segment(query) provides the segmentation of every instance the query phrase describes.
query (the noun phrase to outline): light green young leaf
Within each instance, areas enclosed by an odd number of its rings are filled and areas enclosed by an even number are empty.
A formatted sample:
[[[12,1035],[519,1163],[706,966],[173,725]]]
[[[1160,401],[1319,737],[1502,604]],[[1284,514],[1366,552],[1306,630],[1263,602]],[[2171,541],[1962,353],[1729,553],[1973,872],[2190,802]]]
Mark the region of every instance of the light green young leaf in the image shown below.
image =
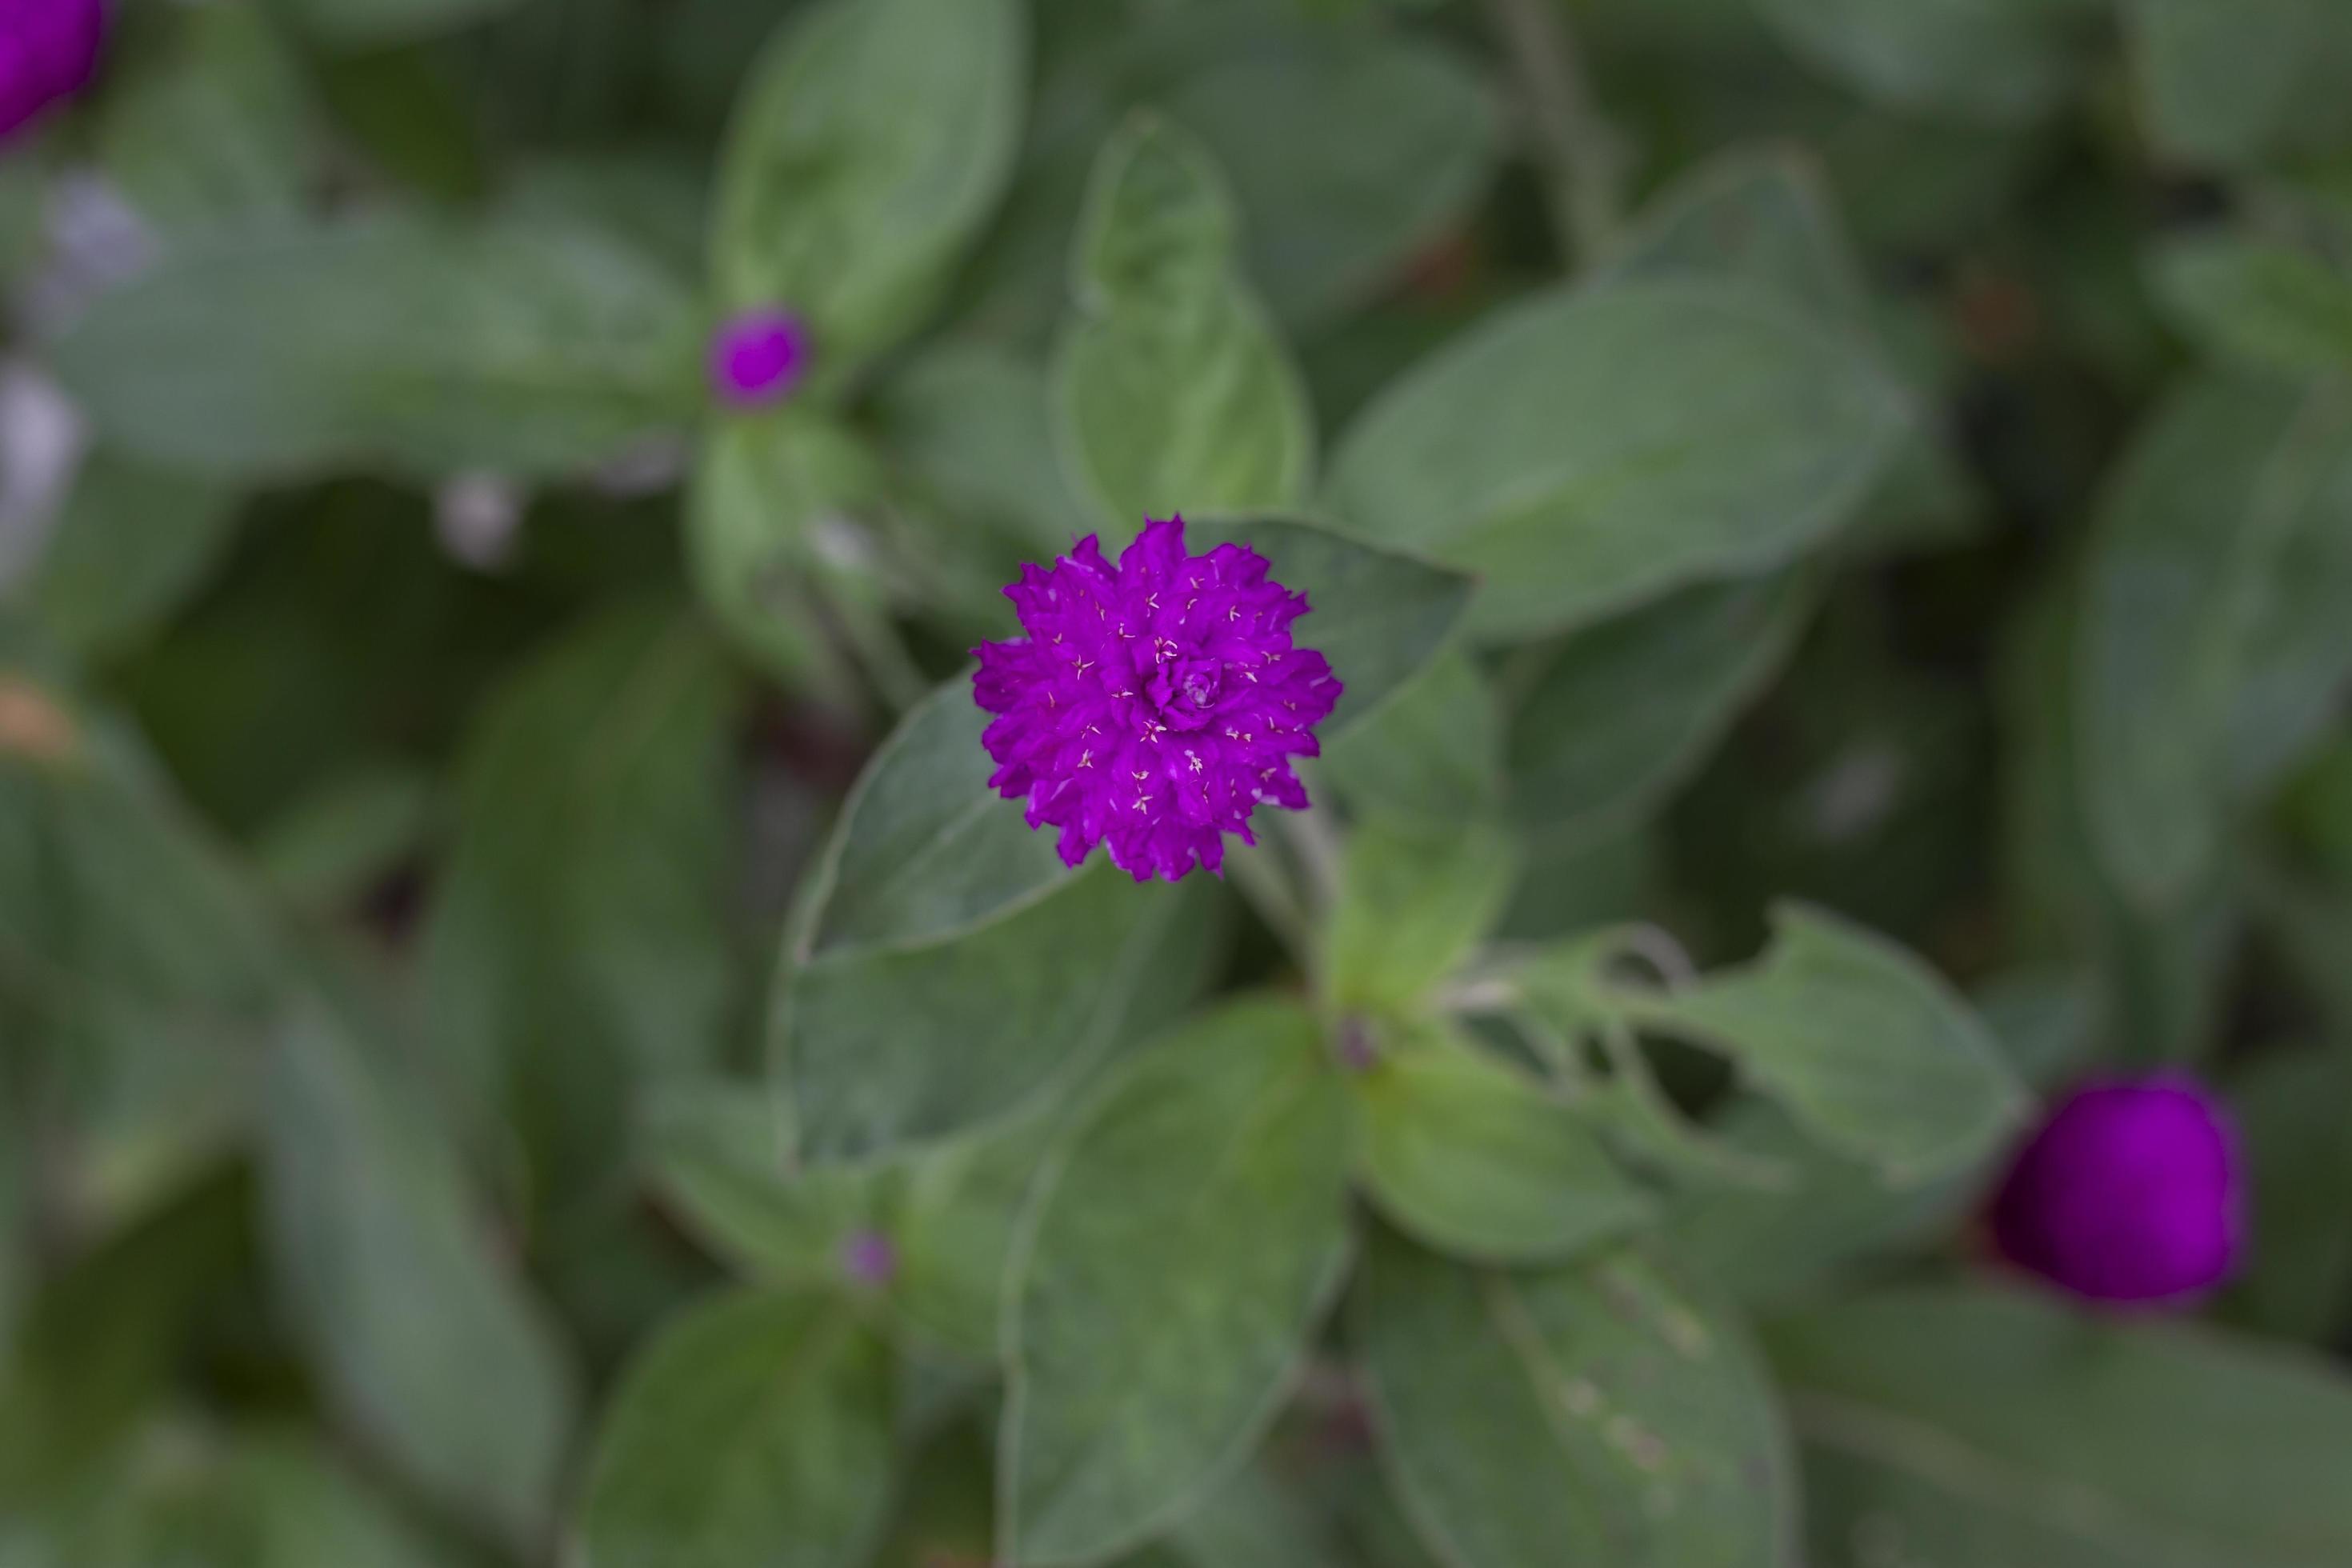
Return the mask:
[[[1168,1035],[1111,1080],[1044,1173],[1030,1231],[1013,1263],[1013,1314],[1007,1331],[1009,1394],[1000,1446],[1000,1552],[1011,1561],[1038,1564],[1099,1562],[1181,1521],[1242,1462],[1276,1411],[1346,1265],[1347,1104],[1311,1017],[1290,1004],[1253,1000],[1234,1005]]]
[[[2347,676],[2342,617],[2318,607],[2352,584],[2352,398],[2324,385],[2304,390],[2268,382],[2205,379],[2167,400],[2125,458],[2103,500],[2087,569],[2074,651],[2075,764],[2092,844],[2107,875],[2144,909],[2177,905],[2208,872],[2228,818],[2229,798],[2252,749],[2272,768],[2301,743]],[[2241,707],[2248,691],[2260,694],[2257,707]]]
[[[2154,289],[2178,327],[2209,351],[2249,364],[2299,374],[2352,368],[2352,278],[2305,249],[2249,233],[2224,232],[2174,241],[2158,251],[2152,267]]]
[[[1470,1262],[1518,1263],[1556,1260],[1639,1226],[1654,1215],[1655,1205],[1611,1159],[1595,1127],[1548,1087],[1443,1028],[1413,1032],[1352,1082],[1360,1114],[1363,1176],[1372,1199],[1395,1224],[1426,1246]]]
[[[1683,279],[1625,283],[1542,297],[1503,310],[1411,372],[1357,420],[1341,447],[1325,498],[1333,513],[1372,538],[1421,547],[1485,577],[1471,625],[1488,638],[1519,638],[1590,623],[1695,583],[1765,572],[1801,555],[1851,519],[1909,426],[1906,397],[1851,341],[1750,283]]]
[[[1342,858],[1339,894],[1328,935],[1327,990],[1335,1007],[1389,1015],[1409,1014],[1469,954],[1499,918],[1510,893],[1517,863],[1515,846],[1503,830],[1473,823],[1445,826],[1375,818],[1360,824],[1351,831]]]
[[[583,1568],[859,1568],[884,1524],[893,1462],[891,1367],[886,1350],[845,1306],[815,1297],[744,1291],[705,1300],[671,1322],[626,1372],[600,1432],[578,1527]]]
[[[1754,963],[1665,992],[1612,991],[1609,998],[1645,1026],[1663,1028],[1728,1054],[1745,1079],[1778,1101],[1823,1142],[1878,1167],[1896,1184],[1916,1184],[1974,1161],[2008,1135],[2025,1109],[2025,1095],[1989,1033],[1964,999],[1918,958],[1883,938],[1822,911],[1784,902],[1773,910],[1773,942]]]
[[[2352,63],[2352,13],[2332,0],[2135,0],[2122,11],[2132,35],[2129,54],[2137,68],[2141,118],[2158,151],[2168,156],[2231,171],[2251,171],[2271,163],[2332,154],[2352,135],[2352,104],[2340,87]]]
[[[1887,105],[1982,123],[2007,124],[2038,119],[2056,106],[2075,80],[2082,60],[2076,39],[2090,29],[2094,6],[2084,0],[1761,0],[1759,8],[1794,52]]]
[[[751,69],[721,156],[711,249],[717,295],[723,310],[782,305],[811,322],[819,374],[835,386],[919,324],[945,284],[956,260],[993,209],[1017,154],[1026,87],[1028,40],[1024,0],[830,0],[781,28]]]
[[[1054,395],[1064,460],[1116,541],[1132,535],[1147,518],[1290,507],[1303,498],[1312,460],[1311,413],[1298,375],[1235,266],[1234,214],[1214,166],[1189,134],[1152,116],[1138,116],[1115,135],[1100,154],[1073,266],[1076,311],[1059,349]]]
[[[1792,570],[1774,576],[1695,587],[1570,636],[1551,651],[1513,717],[1509,754],[1511,805],[1514,816],[1535,826],[1586,832],[1634,818],[1693,771],[1789,654],[1815,599],[1812,576]]]
[[[289,1023],[274,1051],[268,1072],[262,1159],[270,1250],[283,1302],[337,1413],[416,1485],[490,1527],[519,1549],[544,1536],[578,1405],[574,1373],[552,1327],[495,1246],[487,1215],[450,1141],[337,1021],[315,1011]]]
[[[1619,1247],[1587,1262],[1535,1272],[1478,1274],[1383,1233],[1370,1245],[1349,1324],[1384,1436],[1386,1460],[1406,1510],[1439,1559],[1458,1568],[1549,1568],[1563,1563],[1653,1563],[1684,1568],[1789,1568],[1797,1562],[1794,1463],[1772,1389],[1738,1320],[1639,1248]]]
[[[696,407],[699,326],[693,303],[667,270],[591,229],[546,222],[466,224],[412,216],[385,216],[309,234],[240,242],[173,257],[96,302],[53,348],[53,363],[103,438],[125,457],[238,478],[276,478],[370,463],[426,477],[480,468],[520,475],[561,473],[589,466],[682,426]]]
[[[2341,1455],[2352,1449],[2352,1384],[2327,1364],[2189,1325],[2138,1325],[2095,1320],[2050,1297],[1990,1290],[1914,1289],[1884,1291],[1770,1325],[1765,1336],[1806,1445],[1809,1531],[1822,1568],[1859,1568],[1892,1554],[1971,1568],[2021,1563],[2063,1568],[2322,1568],[2352,1555],[2352,1496],[2337,1484]]]

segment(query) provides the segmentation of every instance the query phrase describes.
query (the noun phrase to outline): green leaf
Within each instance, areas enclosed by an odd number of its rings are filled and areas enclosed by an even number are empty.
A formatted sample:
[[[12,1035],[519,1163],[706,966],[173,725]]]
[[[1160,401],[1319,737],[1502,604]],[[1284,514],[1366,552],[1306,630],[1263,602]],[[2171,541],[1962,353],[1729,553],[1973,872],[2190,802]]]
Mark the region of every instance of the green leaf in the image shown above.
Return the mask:
[[[457,839],[444,865],[422,938],[426,1020],[440,1068],[471,1117],[512,1116],[543,1190],[560,1193],[610,1173],[623,1141],[631,1085],[710,1068],[723,1047],[740,983],[727,922],[738,678],[707,633],[671,601],[623,599],[567,632],[488,697],[461,759]]]
[[[1331,29],[1297,38],[1292,47],[1235,53],[1212,61],[1151,98],[1171,118],[1201,137],[1230,176],[1244,221],[1243,246],[1252,278],[1283,321],[1306,323],[1328,318],[1380,291],[1404,263],[1454,227],[1484,191],[1502,149],[1501,120],[1493,90],[1471,63],[1443,48],[1375,29]]]
[[[1056,852],[1055,836],[1028,826],[1019,802],[1002,799],[987,784],[995,765],[982,741],[992,716],[977,706],[968,679],[945,683],[908,714],[870,762],[847,802],[826,858],[803,948],[813,957],[847,946],[906,944],[952,935],[1022,907],[1071,876]]]
[[[606,459],[682,424],[693,409],[699,331],[695,306],[667,271],[592,230],[546,222],[467,224],[389,215],[317,233],[228,244],[173,257],[97,301],[54,346],[53,363],[103,438],[130,458],[243,478],[281,477],[352,465],[379,465],[426,476],[481,468],[520,475],[562,473]]]
[[[1055,374],[1057,430],[1066,459],[1116,540],[1132,535],[1146,518],[1290,507],[1303,498],[1313,459],[1311,411],[1295,369],[1234,267],[1234,215],[1213,165],[1189,134],[1151,116],[1138,116],[1113,137],[1099,157],[1074,264],[1076,313],[1062,342]]]
[[[194,591],[231,542],[237,516],[234,493],[209,481],[100,454],[87,460],[35,569],[27,590],[33,615],[61,648],[83,660],[120,652],[148,634]]]
[[[767,1284],[814,1286],[838,1281],[841,1246],[854,1231],[878,1226],[885,1192],[863,1173],[795,1172],[790,1165],[790,1118],[773,1092],[763,1086],[721,1079],[700,1079],[664,1085],[649,1100],[641,1136],[640,1152],[655,1189],[688,1230],[741,1273]]]
[[[583,1561],[598,1568],[858,1568],[879,1536],[891,1480],[891,1368],[884,1347],[839,1304],[795,1295],[745,1292],[707,1300],[672,1321],[625,1373],[600,1433],[578,1528]]]
[[[271,1256],[284,1304],[337,1413],[415,1485],[491,1527],[518,1548],[541,1539],[550,1521],[578,1403],[573,1372],[551,1326],[498,1247],[453,1144],[339,1025],[315,1012],[287,1026],[269,1062],[262,1156]]]
[[[1509,1263],[1555,1260],[1634,1228],[1653,1218],[1656,1205],[1611,1160],[1594,1126],[1547,1087],[1448,1030],[1418,1031],[1353,1082],[1360,1117],[1363,1173],[1372,1198],[1404,1232],[1447,1255],[1474,1261]]]
[[[1000,1449],[1001,1552],[1025,1564],[1099,1561],[1179,1521],[1241,1462],[1276,1410],[1346,1264],[1347,1106],[1311,1017],[1285,1003],[1244,1001],[1170,1034],[1108,1085],[1044,1174],[1030,1234],[1015,1262],[1008,1399]]]
[[[708,430],[691,478],[687,513],[688,563],[698,592],[735,640],[777,679],[846,694],[856,689],[840,651],[883,614],[873,575],[875,542],[856,519],[880,498],[885,478],[872,456],[843,429],[790,408],[777,416],[721,421]]]
[[[1044,371],[1003,351],[978,344],[953,343],[932,351],[894,374],[878,393],[884,442],[896,461],[950,513],[959,537],[970,522],[983,525],[1030,559],[1043,561],[1096,527],[1090,508],[1070,490],[1054,447],[1050,400]]]
[[[1360,813],[1444,823],[1492,818],[1499,815],[1503,792],[1503,719],[1497,700],[1474,659],[1457,647],[1440,653],[1386,700],[1335,738],[1325,740],[1318,771]]]
[[[1021,0],[834,0],[786,24],[760,57],[741,94],[721,157],[710,252],[721,307],[787,306],[812,323],[819,374],[837,384],[920,322],[1002,193],[1017,153],[1026,85],[1027,27]]]
[[[2249,233],[2221,232],[2171,242],[2158,252],[2153,262],[2153,288],[2179,329],[2209,351],[2252,365],[2298,374],[2352,368],[2352,278],[2306,249]]]
[[[982,1138],[962,1140],[920,1156],[908,1163],[892,1223],[899,1266],[890,1291],[893,1309],[921,1337],[974,1363],[992,1366],[1000,1353],[1008,1266],[1019,1222],[1051,1143],[1052,1124],[1030,1118]]]
[[[892,946],[839,947],[795,963],[770,1025],[791,1081],[801,1158],[814,1164],[859,1162],[1010,1121],[1066,1087],[1117,1040],[1182,1005],[1197,984],[1214,902],[1202,879],[1188,889],[1143,888],[1099,863],[1011,912],[941,941]]]
[[[1308,596],[1312,610],[1293,629],[1297,643],[1323,652],[1347,689],[1318,734],[1326,742],[1339,738],[1436,658],[1472,599],[1473,584],[1466,577],[1411,553],[1357,539],[1336,528],[1299,520],[1251,517],[1192,520],[1187,526],[1187,547],[1198,552],[1227,540],[1248,546],[1269,560],[1273,579]]]
[[[1769,1184],[1717,1183],[1678,1194],[1668,1215],[1667,1229],[1675,1250],[1746,1303],[1790,1300],[1910,1252],[1931,1248],[1948,1237],[2001,1175],[2011,1151],[1997,1146],[1978,1162],[1919,1186],[1895,1186],[1868,1166],[1816,1142],[1783,1112],[1763,1100],[1747,1100],[1730,1107],[1712,1130],[1732,1153],[1779,1173]],[[1975,998],[2007,1059],[2035,1088],[2053,1087],[2089,1059],[2102,1020],[2099,996],[2086,975],[2034,970],[2006,976]]]
[[[524,0],[297,0],[287,9],[294,25],[312,41],[331,48],[353,52],[380,49],[418,42],[479,25],[517,8]]]
[[[2249,170],[2271,162],[2330,154],[2352,137],[2352,105],[2339,89],[2347,69],[2352,69],[2352,14],[2332,0],[2134,0],[2123,12],[2132,34],[2130,55],[2137,69],[2141,119],[2160,153],[2229,170]]]
[[[2222,1309],[2230,1321],[2260,1331],[2325,1345],[2352,1310],[2352,1052],[2339,1047],[2290,1050],[2259,1058],[2230,1083],[2230,1100],[2251,1167],[2253,1197],[2250,1226],[2257,1242]]]
[[[1852,517],[1908,427],[1905,398],[1847,339],[1804,320],[1764,289],[1732,282],[1675,279],[1547,295],[1502,310],[1409,374],[1353,423],[1334,466],[1326,499],[1333,512],[1373,539],[1413,545],[1484,576],[1471,625],[1488,638],[1519,638],[1587,623],[1698,582],[1769,571],[1811,549]]]
[[[2078,75],[2077,36],[2088,31],[2093,7],[2083,0],[1908,0],[1896,5],[1871,0],[1760,0],[1759,9],[1795,53],[1888,105],[1991,124],[2009,124],[2040,118],[2057,106]]]
[[[1696,769],[1747,705],[1786,660],[1815,600],[1815,583],[1809,573],[1787,572],[1772,577],[1697,586],[1574,634],[1551,649],[1513,717],[1508,758],[1512,814],[1533,826],[1586,832],[1635,819]]]
[[[1447,827],[1375,819],[1359,824],[1348,837],[1328,940],[1328,989],[1335,1006],[1391,1015],[1411,1011],[1465,960],[1497,921],[1508,899],[1517,867],[1514,844],[1501,830],[1475,826]]]
[[[169,17],[168,48],[125,51],[121,71],[110,73],[107,110],[97,125],[97,156],[107,176],[150,228],[171,246],[297,226],[325,168],[328,140],[304,81],[300,62],[278,35],[268,7],[239,4],[188,9]]]
[[[27,1300],[0,1365],[0,1510],[16,1519],[70,1489],[101,1466],[169,1386],[200,1303],[227,1289],[251,1262],[250,1184],[238,1173],[215,1171],[61,1269]]]
[[[2347,674],[2340,616],[2318,608],[2352,584],[2352,401],[2339,392],[2234,380],[2203,380],[2168,399],[2141,433],[2108,485],[2094,535],[2074,648],[2075,762],[2092,844],[2107,875],[2144,909],[2181,903],[2210,868],[2225,825],[2234,774],[2246,766],[2244,722],[2284,713],[2287,734],[2258,736],[2266,768],[2294,753]],[[2260,708],[2243,709],[2241,694],[2258,690]]]
[[[1382,1433],[1386,1460],[1407,1511],[1438,1557],[1457,1568],[1546,1568],[1563,1563],[1654,1563],[1683,1568],[1783,1568],[1796,1560],[1795,1469],[1771,1388],[1738,1321],[1642,1250],[1620,1247],[1589,1262],[1537,1272],[1478,1274],[1384,1235],[1370,1245],[1349,1325]]]
[[[1986,1028],[1961,997],[1919,959],[1883,938],[1825,912],[1786,902],[1773,909],[1773,944],[1744,969],[1717,973],[1683,989],[1654,994],[1616,991],[1612,998],[1644,1025],[1682,1034],[1728,1054],[1744,1078],[1783,1105],[1822,1142],[1877,1166],[1897,1184],[1914,1184],[1978,1159],[2011,1132],[2024,1109],[2024,1095]]]
[[[2130,1325],[2088,1318],[2053,1299],[1990,1290],[1892,1289],[1772,1325],[1766,1335],[1806,1446],[1811,1532],[1823,1567],[1915,1558],[1965,1568],[2027,1563],[2062,1568],[2320,1568],[2352,1554],[2352,1499],[2337,1482],[2341,1454],[2352,1449],[2352,1385],[2328,1365],[2187,1325]]]

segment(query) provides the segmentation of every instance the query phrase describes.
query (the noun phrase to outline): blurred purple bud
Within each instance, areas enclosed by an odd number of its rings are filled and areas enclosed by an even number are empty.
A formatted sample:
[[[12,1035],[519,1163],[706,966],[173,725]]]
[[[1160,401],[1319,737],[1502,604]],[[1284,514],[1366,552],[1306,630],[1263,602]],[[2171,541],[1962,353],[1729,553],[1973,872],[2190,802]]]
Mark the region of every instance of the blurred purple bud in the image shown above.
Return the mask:
[[[708,371],[713,394],[721,403],[735,408],[754,408],[776,402],[790,394],[804,377],[809,364],[811,346],[806,328],[797,316],[779,309],[758,309],[739,313],[721,325],[711,340]]]
[[[2175,1072],[2136,1080],[2102,1080],[2085,1084],[2059,1103],[2018,1155],[1992,1205],[1994,1243],[2008,1260],[2081,1297],[2102,1303],[2141,1306],[2192,1303],[2225,1281],[2240,1264],[2246,1243],[2246,1182],[2237,1139],[2222,1108],[2190,1078]]]
[[[851,1235],[842,1246],[841,1261],[844,1271],[852,1281],[866,1288],[879,1288],[888,1285],[896,1276],[898,1259],[895,1247],[887,1236],[872,1230],[861,1230]]]

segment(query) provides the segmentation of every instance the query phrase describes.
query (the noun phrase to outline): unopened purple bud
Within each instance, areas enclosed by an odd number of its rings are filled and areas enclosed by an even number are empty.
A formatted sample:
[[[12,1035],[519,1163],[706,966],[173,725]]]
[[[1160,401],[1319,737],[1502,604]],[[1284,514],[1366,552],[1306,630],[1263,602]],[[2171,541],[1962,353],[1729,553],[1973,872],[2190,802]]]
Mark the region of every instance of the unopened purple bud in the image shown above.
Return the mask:
[[[2240,1263],[2246,1242],[2246,1182],[2237,1139],[2223,1110],[2188,1075],[2173,1073],[2135,1080],[2102,1080],[2084,1085],[2060,1102],[2018,1155],[1992,1206],[1994,1243],[2010,1261],[2084,1299],[2116,1305],[2187,1304],[2226,1281]]]
[[[104,0],[0,0],[0,140],[8,137],[55,103],[83,89],[95,74],[107,21]]]
[[[877,1289],[889,1285],[896,1276],[898,1261],[896,1247],[887,1237],[877,1231],[862,1230],[850,1235],[842,1247],[841,1262],[844,1272],[854,1283],[866,1288]]]
[[[741,312],[724,322],[711,339],[708,371],[713,393],[723,404],[739,408],[761,407],[787,396],[806,375],[811,349],[807,329],[799,318],[783,310],[764,308]]]

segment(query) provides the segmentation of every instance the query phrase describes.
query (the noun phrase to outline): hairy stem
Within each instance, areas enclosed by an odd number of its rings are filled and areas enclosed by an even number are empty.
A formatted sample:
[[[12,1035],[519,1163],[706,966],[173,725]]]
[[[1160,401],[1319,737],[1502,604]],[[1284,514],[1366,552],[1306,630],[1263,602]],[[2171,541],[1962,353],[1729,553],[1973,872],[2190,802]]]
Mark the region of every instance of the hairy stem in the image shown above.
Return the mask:
[[[1562,0],[1486,0],[1509,56],[1537,160],[1543,165],[1547,197],[1555,227],[1571,263],[1589,263],[1605,249],[1622,223],[1625,153],[1620,137],[1599,110],[1585,74],[1581,53],[1562,10]]]

